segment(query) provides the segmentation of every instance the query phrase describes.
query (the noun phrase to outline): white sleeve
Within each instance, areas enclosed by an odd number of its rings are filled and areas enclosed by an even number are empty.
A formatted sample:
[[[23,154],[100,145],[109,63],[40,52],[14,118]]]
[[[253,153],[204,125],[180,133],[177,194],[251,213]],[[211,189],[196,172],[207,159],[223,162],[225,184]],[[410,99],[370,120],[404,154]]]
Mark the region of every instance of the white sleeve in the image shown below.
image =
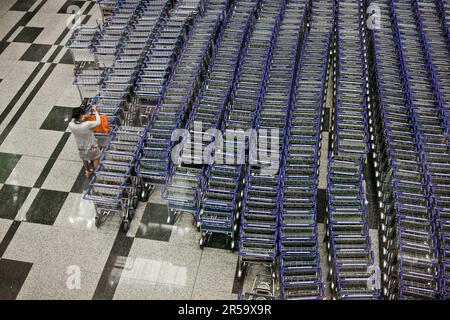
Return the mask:
[[[84,122],[84,126],[85,125],[90,128],[94,128],[101,124],[101,120],[98,112],[96,112],[94,113],[95,117],[95,121],[88,121]]]

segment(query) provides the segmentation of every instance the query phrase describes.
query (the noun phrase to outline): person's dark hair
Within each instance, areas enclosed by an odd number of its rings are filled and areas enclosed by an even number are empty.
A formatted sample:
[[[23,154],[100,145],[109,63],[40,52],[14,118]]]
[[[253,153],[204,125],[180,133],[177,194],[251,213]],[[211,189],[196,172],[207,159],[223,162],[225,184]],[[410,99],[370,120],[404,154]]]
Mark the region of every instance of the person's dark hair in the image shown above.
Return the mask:
[[[72,109],[72,118],[78,120],[81,116],[83,113],[83,109],[79,107]]]

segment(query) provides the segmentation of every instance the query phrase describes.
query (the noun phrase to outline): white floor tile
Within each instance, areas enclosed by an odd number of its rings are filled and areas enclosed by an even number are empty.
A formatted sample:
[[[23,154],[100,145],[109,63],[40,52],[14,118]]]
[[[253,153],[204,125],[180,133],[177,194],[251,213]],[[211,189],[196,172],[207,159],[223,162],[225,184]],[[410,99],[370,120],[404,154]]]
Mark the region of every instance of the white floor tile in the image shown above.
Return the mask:
[[[0,147],[0,152],[12,153],[26,155],[42,157],[50,157],[61,137],[63,133],[54,131],[30,129],[26,128],[14,127],[4,142]]]
[[[24,155],[20,159],[11,173],[6,182],[8,184],[24,186],[33,187],[35,183],[49,159],[47,158],[37,157]]]
[[[99,279],[101,275],[87,272],[78,272],[77,266],[63,265],[34,264],[31,269],[29,274],[19,294],[18,299],[35,299],[41,295],[55,299],[84,299],[91,299],[95,291]]]
[[[79,173],[82,166],[79,162],[60,160],[58,159],[54,164],[42,187],[42,188],[50,190],[70,192],[71,188],[72,188],[74,183],[77,178]]]
[[[54,224],[56,226],[75,229],[85,231],[108,233],[116,234],[120,226],[121,219],[120,219],[119,215],[111,215],[106,222],[98,229],[95,225],[95,216],[96,214],[93,202],[88,200],[83,199],[83,194],[78,194],[70,193],[67,198]]]
[[[13,221],[8,219],[0,219],[0,242],[2,241],[7,232]],[[1,190],[1,186],[0,188]]]

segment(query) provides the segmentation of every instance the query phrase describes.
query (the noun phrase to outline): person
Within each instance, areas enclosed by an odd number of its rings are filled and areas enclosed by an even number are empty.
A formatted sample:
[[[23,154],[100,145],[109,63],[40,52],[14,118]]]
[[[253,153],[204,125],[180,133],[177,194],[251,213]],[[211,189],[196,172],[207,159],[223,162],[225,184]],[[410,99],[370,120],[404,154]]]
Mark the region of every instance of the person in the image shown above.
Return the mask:
[[[93,131],[94,128],[101,124],[100,116],[95,106],[93,106],[92,110],[95,117],[95,121],[86,121],[87,116],[83,114],[83,109],[79,107],[72,110],[72,120],[69,124],[70,129],[73,134],[79,151],[79,155],[84,164],[85,174],[88,179],[93,174],[93,170],[90,169],[89,163],[93,161],[94,171],[98,166],[101,155],[101,151],[99,147]]]

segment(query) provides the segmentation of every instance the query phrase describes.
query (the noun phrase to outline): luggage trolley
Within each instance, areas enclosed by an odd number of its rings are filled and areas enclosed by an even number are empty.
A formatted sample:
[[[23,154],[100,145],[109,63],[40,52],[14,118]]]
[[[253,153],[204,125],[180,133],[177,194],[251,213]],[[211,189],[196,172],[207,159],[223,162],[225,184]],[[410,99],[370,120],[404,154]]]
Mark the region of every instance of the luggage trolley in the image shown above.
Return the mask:
[[[200,18],[199,21],[191,32],[189,39],[186,43],[181,55],[164,95],[161,104],[157,109],[156,115],[152,118],[154,111],[147,107],[142,115],[142,123],[148,123],[150,117],[152,119],[152,123],[148,125],[149,129],[143,144],[143,153],[147,153],[142,157],[143,165],[138,160],[137,167],[137,172],[141,172],[147,176],[165,177],[170,169],[168,167],[170,163],[170,151],[172,147],[172,132],[181,125],[186,110],[195,95],[194,91],[199,90],[199,73],[204,71],[205,65],[205,61],[208,47],[212,46],[212,43],[220,25],[217,19],[224,9],[224,1],[217,1],[217,9],[214,9],[212,1],[210,1],[204,18]],[[151,163],[153,168],[150,172],[143,167]]]
[[[424,224],[425,229],[431,223],[431,230],[434,235],[434,244],[427,252],[436,259],[441,260],[441,250],[438,245],[442,242],[442,226],[439,215],[440,204],[433,192],[433,182],[441,177],[442,171],[441,163],[448,164],[450,159],[448,151],[449,144],[447,119],[443,113],[442,97],[440,93],[440,89],[435,79],[434,68],[431,58],[427,39],[423,32],[421,15],[418,11],[417,2],[409,4],[393,1],[391,7],[393,22],[395,23],[396,35],[401,54],[402,61],[401,65],[405,86],[408,90],[407,103],[416,131],[417,148],[422,154],[423,173],[427,189],[425,193],[426,201],[414,203],[425,207],[429,206],[431,213],[428,217],[429,222]],[[435,285],[434,290],[442,295],[442,280],[440,274],[434,276]],[[413,278],[410,283],[421,285],[421,280]],[[407,270],[402,270],[405,276],[411,277]],[[414,26],[406,31],[406,23]],[[419,43],[419,59],[416,58]],[[418,74],[413,74],[411,70],[417,70]],[[441,263],[436,268],[441,270]],[[409,195],[404,197],[411,201]],[[411,254],[417,254],[415,251],[411,250]],[[421,254],[427,251],[421,250]]]
[[[414,81],[410,85],[406,65],[410,49],[402,51],[402,43],[408,46],[408,42],[417,41],[417,29],[412,28],[406,33],[402,33],[402,37],[411,37],[411,41],[400,37],[399,25],[412,14],[412,7],[390,1],[378,3],[381,13],[391,17],[391,27],[372,31],[372,49],[371,60],[377,75],[372,77],[374,101],[374,157],[377,164],[377,181],[379,204],[381,213],[380,234],[382,280],[382,295],[389,299],[434,299],[440,295],[440,279],[439,254],[437,246],[435,214],[430,201],[430,179],[425,162],[421,135],[418,126],[416,111],[412,106],[412,98],[419,99],[409,91],[411,86],[416,93]],[[421,68],[419,59],[417,68]],[[417,55],[417,45],[415,51]]]
[[[276,267],[277,263],[279,230],[278,225],[281,195],[279,186],[281,177],[278,172],[266,174],[264,170],[266,166],[279,164],[282,153],[279,149],[280,160],[275,159],[276,163],[271,164],[267,159],[260,158],[253,165],[248,167],[241,220],[239,251],[239,271],[238,276],[242,276],[250,264],[263,264],[269,267],[274,278],[277,276]],[[279,28],[276,40],[271,53],[271,64],[267,69],[265,89],[262,100],[259,104],[253,126],[259,131],[259,138],[268,138],[268,133],[264,134],[262,130],[280,129],[280,143],[284,141],[284,129],[288,115],[292,78],[294,74],[295,59],[306,8],[305,2],[299,3],[289,2],[286,6]],[[260,156],[264,152],[258,144],[256,151]],[[291,75],[286,78],[286,73]]]
[[[328,197],[328,216],[327,223],[329,227],[329,234],[330,247],[329,262],[333,269],[331,288],[336,298],[343,299],[369,299],[378,298],[380,292],[373,282],[375,281],[374,256],[371,250],[371,240],[369,236],[365,192],[363,185],[362,168],[363,156],[359,162],[348,162],[333,158],[329,163],[329,180],[327,189]]]
[[[189,131],[191,136],[204,133],[196,133],[196,122],[202,122],[203,131],[215,128],[219,130],[235,83],[236,74],[240,64],[240,59],[242,47],[245,46],[248,35],[248,31],[253,20],[254,14],[255,3],[250,1],[243,1],[236,6],[234,12],[226,23],[225,29],[219,37],[219,44],[216,48],[215,56],[212,67],[208,72],[207,81],[204,85],[201,95],[194,105],[187,121],[186,127]],[[181,154],[182,160],[186,163],[192,162],[191,154]],[[205,150],[207,144],[213,141],[213,137],[210,141],[201,141],[201,150]],[[203,159],[194,159],[193,163],[203,163]],[[215,150],[216,154],[222,150]],[[187,156],[187,160],[182,158]]]
[[[238,300],[256,300],[260,301],[269,300],[276,300],[276,292],[275,281],[271,275],[263,274],[257,274],[254,281],[250,292],[247,292],[242,295],[238,297]]]
[[[125,39],[125,38],[134,22],[139,9],[140,0],[126,0],[126,1],[119,3],[117,7],[113,10],[112,14],[107,18],[102,26],[95,45],[94,55],[97,62],[102,66],[107,67],[111,67],[120,51]]]
[[[178,213],[185,212],[192,214],[195,218],[198,203],[197,191],[200,187],[201,168],[181,168],[172,175],[170,173],[170,150],[172,146],[171,136],[173,131],[182,124],[185,111],[195,95],[193,91],[198,90],[200,73],[207,65],[207,61],[211,59],[209,50],[215,41],[215,37],[221,25],[217,18],[222,15],[225,8],[226,1],[209,1],[205,15],[193,29],[185,46],[181,58],[178,62],[161,103],[152,121],[148,126],[149,130],[142,145],[141,155],[138,161],[136,171],[146,179],[167,178],[162,196],[168,200],[169,208],[168,222]]]
[[[376,284],[379,276],[376,272],[368,225],[368,211],[366,206],[365,187],[363,172],[363,164],[370,149],[368,98],[369,88],[367,73],[367,60],[366,34],[364,19],[364,2],[344,1],[337,2],[336,11],[336,30],[334,39],[335,67],[334,107],[332,119],[332,149],[329,155],[327,191],[328,204],[327,211],[328,215],[326,220],[328,245],[328,262],[330,266],[331,288],[334,299],[377,299],[380,294],[380,289]],[[355,42],[356,37],[359,41]]]
[[[96,0],[96,2],[99,6],[100,10],[102,14],[102,20],[105,21],[105,18],[109,17],[113,12],[116,6],[122,4],[122,2],[125,2],[125,0]]]
[[[245,169],[240,163],[236,164],[232,163],[227,165],[213,164],[208,167],[202,192],[199,211],[197,218],[201,233],[200,246],[203,247],[214,233],[224,233],[228,236],[227,241],[231,238],[230,247],[234,251],[236,243],[235,239],[243,192],[244,175]],[[251,29],[247,42],[244,46],[241,61],[238,68],[236,79],[228,106],[224,111],[224,116],[220,125],[226,132],[231,117],[240,111],[236,105],[232,106],[235,100],[255,96],[252,108],[256,109],[268,54],[271,44],[272,35],[276,19],[279,14],[280,4],[271,5],[262,1],[258,20]],[[240,83],[251,77],[249,73],[260,67],[259,74],[251,80],[255,83],[253,93],[249,92],[244,88],[238,89]],[[215,150],[217,156],[221,157],[231,154],[234,158],[236,151],[234,145],[232,150],[226,150],[225,155],[223,150]],[[255,112],[248,114],[252,117],[241,123],[245,125],[244,129],[251,128],[255,117]],[[271,21],[273,25],[268,26]],[[263,65],[262,69],[258,63]]]
[[[305,27],[305,31],[301,45],[299,55],[298,73],[295,77],[294,98],[287,123],[285,146],[283,154],[280,189],[281,199],[280,203],[279,226],[280,275],[281,298],[290,300],[323,299],[324,292],[318,247],[317,212],[317,198],[318,170],[320,155],[322,119],[322,110],[326,93],[326,73],[334,6],[330,3],[319,1],[312,4],[309,20],[309,28]]]
[[[121,214],[123,231],[127,232],[134,215],[138,202],[138,193],[141,185],[139,178],[132,175],[137,148],[136,147],[142,133],[142,129],[133,127],[121,126],[117,130],[103,153],[99,167],[96,171],[87,191],[85,195],[85,199],[93,201],[96,209],[96,226],[100,227],[111,213],[117,213]]]
[[[418,0],[415,5],[417,10],[416,15],[421,22],[420,27],[422,33],[422,37],[426,43],[425,47],[428,51],[428,66],[430,70],[431,78],[434,82],[433,86],[437,96],[436,100],[443,131],[448,136],[448,116],[450,113],[450,84],[449,71],[450,60],[449,53],[450,43],[448,18],[450,13],[450,2],[438,0],[433,3]],[[450,299],[450,257],[449,252],[450,248],[449,244],[450,224],[450,185],[449,166],[450,160],[448,154],[440,152],[428,152],[427,156],[428,168],[432,176],[433,192],[435,196],[436,217],[440,222],[440,239],[442,282],[442,298],[446,299]],[[447,124],[444,123],[447,118]]]
[[[173,106],[164,106],[167,86],[170,82],[173,70],[175,70],[182,50],[188,37],[187,29],[202,3],[198,1],[184,1],[177,4],[169,13],[157,35],[145,59],[143,67],[140,72],[135,89],[134,103],[141,113],[140,123],[146,127],[143,139],[140,144],[140,149],[136,167],[136,173],[149,183],[155,184],[165,181],[169,148],[171,141],[172,129],[170,125],[176,116]],[[169,222],[171,217],[169,208]],[[158,90],[154,90],[158,86]]]
[[[169,11],[168,16],[165,20],[155,36],[156,38],[153,42],[144,61],[143,67],[140,71],[135,89],[135,103],[141,106],[154,105],[157,103],[163,92],[182,47],[186,40],[189,21],[192,17],[199,5],[199,1],[184,1],[177,4],[174,8]],[[144,111],[144,114],[148,113]]]
[[[202,121],[203,129],[219,128],[224,114],[225,108],[232,90],[235,78],[235,74],[238,68],[242,45],[246,40],[250,22],[253,20],[256,3],[253,1],[243,1],[236,4],[234,11],[230,10],[229,14],[225,20],[223,29],[219,36],[218,43],[214,50],[212,64],[206,76],[207,81],[203,83],[201,91],[192,108],[189,117],[186,122],[185,127],[190,133],[191,137],[195,134],[203,135],[205,132],[196,132],[196,121]],[[181,152],[181,165],[172,167],[166,183],[167,195],[170,208],[172,199],[169,194],[170,190],[173,186],[173,177],[177,176],[179,171],[182,173],[186,171],[194,173],[193,180],[198,182],[198,187],[201,187],[200,183],[203,183],[205,171],[202,165],[209,164],[203,162],[203,157],[196,159],[191,157],[192,152]],[[198,208],[198,204],[201,188],[193,194],[198,198],[183,198],[187,203],[190,208]],[[202,141],[200,146],[195,146],[191,143],[192,151],[195,147],[205,151],[206,144]],[[178,205],[175,201],[174,208]],[[216,150],[217,153],[222,150]],[[184,147],[182,151],[186,151]]]
[[[267,265],[270,269],[273,277],[275,278],[276,259],[278,248],[277,244],[278,232],[278,205],[279,193],[278,189],[279,183],[279,176],[262,176],[249,167],[247,171],[245,188],[242,212],[240,217],[239,258],[239,267],[238,276],[242,277],[250,264],[260,264]]]
[[[94,97],[97,94],[98,88],[102,83],[105,75],[105,71],[99,68],[97,64],[95,63],[82,62],[77,66],[75,68],[75,80],[73,84],[76,85],[80,95],[81,100],[89,99]]]
[[[73,31],[71,36],[66,45],[66,46],[70,51],[72,55],[74,63],[87,62],[95,62],[94,49],[95,41],[98,36],[100,30],[98,26],[93,26],[81,25]]]
[[[203,187],[200,198],[200,202],[196,216],[200,230],[200,237],[199,244],[201,248],[206,245],[213,234],[225,234],[231,249],[233,252],[236,246],[237,214],[240,210],[243,184],[243,166],[213,165],[207,169],[205,181],[207,181]]]

